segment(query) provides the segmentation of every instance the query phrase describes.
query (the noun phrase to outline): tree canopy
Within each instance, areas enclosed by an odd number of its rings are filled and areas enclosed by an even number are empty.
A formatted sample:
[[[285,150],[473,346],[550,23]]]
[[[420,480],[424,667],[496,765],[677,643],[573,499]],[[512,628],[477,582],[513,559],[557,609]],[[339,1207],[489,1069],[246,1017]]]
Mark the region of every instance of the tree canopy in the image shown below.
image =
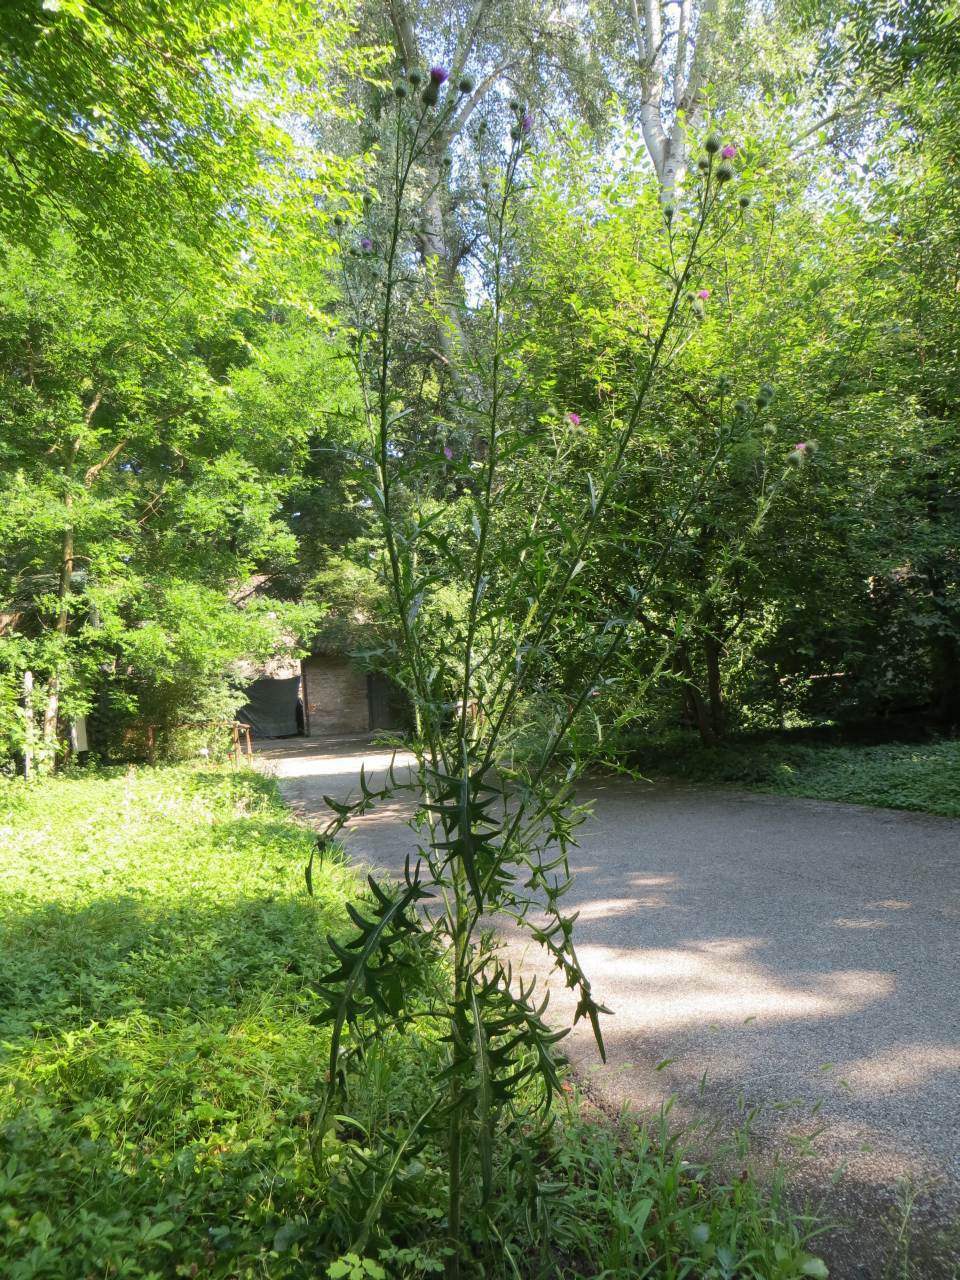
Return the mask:
[[[472,408],[490,360],[492,279],[486,261],[493,176],[511,129],[523,131],[531,160],[509,253],[510,357],[541,452],[503,492],[499,545],[508,565],[533,519],[546,546],[608,457],[630,381],[649,359],[666,276],[708,161],[729,170],[729,235],[703,261],[683,303],[688,324],[646,406],[603,520],[604,560],[544,661],[538,698],[560,698],[597,632],[635,590],[643,562],[711,459],[718,421],[743,402],[737,437],[686,522],[594,710],[615,726],[691,723],[710,738],[737,728],[903,715],[955,721],[960,710],[957,397],[956,13],[947,8],[798,0],[758,10],[725,0],[595,7],[580,17],[506,0],[439,8],[430,4],[190,1],[168,10],[142,0],[17,0],[0,15],[0,259],[1,583],[7,750],[22,737],[21,674],[34,670],[53,720],[114,700],[130,719],[177,719],[242,659],[311,641],[318,627],[362,649],[357,617],[382,641],[390,632],[373,510],[361,467],[365,412],[351,345],[374,315],[339,270],[361,260],[375,271],[389,242],[390,116],[397,98],[429,98],[397,250],[409,274],[393,380],[396,456],[442,458],[445,468],[421,470],[404,497],[467,543],[482,448]],[[457,575],[441,575],[422,603],[442,628],[462,615]],[[567,496],[540,511],[530,492],[542,464]],[[797,473],[774,503],[767,495],[786,465]],[[645,680],[651,662],[663,664],[655,690]]]

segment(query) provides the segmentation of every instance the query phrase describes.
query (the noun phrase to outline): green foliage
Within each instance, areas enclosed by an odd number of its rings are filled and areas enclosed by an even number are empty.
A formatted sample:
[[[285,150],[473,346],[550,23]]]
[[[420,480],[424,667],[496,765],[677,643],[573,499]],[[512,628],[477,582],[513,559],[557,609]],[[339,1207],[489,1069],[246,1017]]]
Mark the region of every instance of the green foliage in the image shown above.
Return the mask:
[[[751,406],[736,440],[686,524],[678,546],[654,580],[619,675],[621,689],[611,717],[696,722],[707,739],[735,726],[778,725],[789,715],[857,717],[896,708],[922,708],[948,722],[956,716],[957,570],[955,385],[946,386],[939,354],[955,347],[955,290],[946,280],[932,287],[944,302],[930,306],[930,242],[919,259],[921,238],[943,225],[932,198],[922,232],[913,210],[934,175],[911,172],[912,160],[900,160],[900,181],[873,182],[838,165],[812,173],[788,138],[789,120],[745,107],[735,129],[737,182],[751,197],[742,215],[749,234],[728,237],[704,258],[696,283],[709,297],[689,301],[700,321],[678,346],[669,377],[661,380],[625,459],[620,499],[606,514],[607,545],[592,578],[597,605],[584,614],[584,644],[609,611],[621,608],[642,567],[616,551],[630,535],[659,546],[666,513],[677,509],[713,448],[713,423],[725,396]],[[616,162],[596,154],[588,134],[569,127],[544,151],[525,216],[527,303],[521,321],[523,363],[544,402],[543,420],[557,421],[572,408],[583,421],[553,458],[561,483],[575,493],[584,471],[593,472],[610,444],[596,422],[616,404],[625,373],[646,354],[665,279],[655,246],[662,233],[661,191],[636,158],[642,147],[636,135],[614,116],[621,143]],[[780,462],[797,462],[799,475],[754,529],[755,508]],[[669,654],[666,680],[655,702],[630,687],[652,651]],[[553,682],[575,680],[580,651],[575,644],[558,660]],[[916,245],[878,229],[889,217],[916,230]],[[762,413],[753,413],[754,397],[767,380],[775,385]]]
[[[713,1280],[736,1276],[751,1280],[793,1280],[800,1277],[827,1277],[827,1266],[815,1253],[816,1220],[788,1208],[781,1171],[774,1174],[770,1188],[763,1192],[751,1174],[745,1133],[725,1145],[714,1140],[711,1159],[698,1162],[681,1136],[668,1125],[669,1107],[656,1124],[638,1123],[626,1114],[616,1128],[605,1118],[593,1116],[582,1105],[565,1107],[549,1154],[544,1151],[541,1184],[534,1204],[533,1235],[565,1260],[555,1273],[562,1276],[661,1277],[676,1280],[687,1275]],[[511,1234],[511,1214],[505,1206],[499,1213],[498,1228],[522,1275],[528,1242]],[[524,1181],[533,1171],[519,1159],[513,1177],[516,1197],[522,1195]],[[541,1274],[552,1273],[545,1247]]]
[[[278,600],[256,585],[291,564],[298,546],[283,507],[298,491],[315,436],[330,429],[326,414],[349,409],[349,393],[340,392],[336,349],[324,325],[297,309],[249,308],[240,296],[225,294],[215,301],[159,280],[138,297],[95,295],[72,244],[64,239],[45,257],[11,249],[0,274],[0,420],[3,424],[0,536],[0,590],[6,609],[0,620],[0,660],[9,690],[28,667],[42,685],[56,677],[62,714],[96,711],[108,732],[96,746],[113,751],[133,720],[155,724],[163,731],[184,720],[229,719],[241,699],[231,669],[238,659],[254,661],[292,647],[316,625],[318,608]],[[13,747],[19,712],[7,707],[4,732]]]
[[[323,961],[322,927],[337,927],[351,877],[334,862],[326,863],[312,901],[302,894],[302,865],[310,838],[285,815],[270,785],[251,775],[190,770],[67,776],[52,784],[7,784],[3,789],[4,864],[1,872],[4,1067],[0,1098],[4,1159],[4,1271],[12,1277],[72,1276],[111,1266],[128,1276],[171,1275],[179,1262],[212,1275],[235,1274],[265,1251],[286,1222],[297,1219],[317,1184],[302,1121],[321,1085],[309,974]]]
[[[346,186],[357,177],[356,158],[319,150],[293,123],[295,111],[316,110],[334,119],[346,113],[330,65],[363,78],[377,62],[355,39],[350,7],[337,1],[319,6],[306,0],[253,0],[240,10],[223,0],[184,0],[169,12],[145,0],[9,0],[0,14],[0,176],[0,232],[7,240],[41,246],[46,235],[70,230],[101,270],[128,281],[162,269],[169,277],[180,270],[178,245],[199,251],[214,271],[236,270],[240,248],[263,255],[282,216],[288,251],[316,217],[314,199]]]
[[[717,747],[704,746],[689,734],[678,734],[637,744],[622,743],[622,759],[646,775],[681,778],[693,782],[734,784],[764,791],[889,808],[911,810],[960,818],[960,744],[957,740],[868,746],[808,744],[781,738],[732,739]]]
[[[352,114],[344,98],[345,77],[373,75],[379,56],[358,42],[350,6],[291,0],[247,5],[241,14],[219,0],[189,0],[170,15],[141,0],[16,0],[0,16],[0,163],[5,181],[0,199],[0,630],[0,734],[4,763],[24,748],[30,725],[13,702],[24,671],[37,677],[35,740],[43,723],[42,757],[49,765],[62,750],[66,721],[96,708],[105,746],[115,750],[135,721],[156,723],[164,733],[181,720],[230,715],[239,700],[234,663],[290,650],[317,625],[318,608],[290,606],[289,573],[299,543],[291,526],[304,508],[287,506],[311,488],[328,500],[338,483],[306,474],[323,439],[349,436],[352,392],[340,376],[327,314],[333,208],[357,206],[362,158],[322,148],[310,113],[342,123]],[[254,588],[275,581],[275,598]]]

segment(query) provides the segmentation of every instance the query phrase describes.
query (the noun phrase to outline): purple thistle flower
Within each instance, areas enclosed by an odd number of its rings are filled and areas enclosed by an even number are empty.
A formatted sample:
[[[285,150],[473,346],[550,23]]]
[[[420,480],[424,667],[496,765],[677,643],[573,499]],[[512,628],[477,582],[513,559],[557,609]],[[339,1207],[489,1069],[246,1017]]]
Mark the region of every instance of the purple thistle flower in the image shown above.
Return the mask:
[[[711,291],[706,288],[702,288],[696,292],[696,297],[704,302],[709,299]]]
[[[523,115],[520,123],[521,133],[528,134],[532,131],[533,123],[533,116],[528,112]]]
[[[437,86],[439,86],[446,82],[449,77],[449,71],[442,66],[437,65],[430,68],[429,74],[432,82]]]
[[[443,446],[443,452],[444,456],[448,461],[453,459],[453,449],[448,445]]]
[[[569,412],[567,415],[567,421],[574,426],[579,426],[581,423],[580,415],[575,412]]]
[[[735,158],[737,154],[737,147],[733,144],[727,144],[722,148],[721,153],[722,158],[729,160]]]
[[[360,247],[365,252],[370,252],[373,248],[373,242],[369,237],[365,236],[360,239]]]

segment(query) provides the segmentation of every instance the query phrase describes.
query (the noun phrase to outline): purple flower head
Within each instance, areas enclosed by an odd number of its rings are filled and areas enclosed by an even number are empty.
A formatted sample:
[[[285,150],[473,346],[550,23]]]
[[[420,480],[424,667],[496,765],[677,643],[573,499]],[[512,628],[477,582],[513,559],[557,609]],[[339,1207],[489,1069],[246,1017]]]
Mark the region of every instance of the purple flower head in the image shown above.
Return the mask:
[[[722,158],[729,160],[735,158],[737,154],[737,147],[733,144],[727,144],[722,148],[721,153]]]
[[[570,424],[574,426],[579,426],[581,423],[580,415],[574,412],[569,412],[567,415],[567,419]]]
[[[696,292],[696,297],[704,302],[709,299],[711,291],[706,288],[702,288]]]
[[[373,248],[373,242],[369,237],[365,236],[360,239],[360,247],[365,252],[370,252]]]
[[[431,81],[434,85],[439,86],[445,83],[449,77],[449,71],[441,65],[431,66],[429,73]]]
[[[523,134],[528,134],[532,131],[533,125],[533,116],[528,112],[523,115],[520,123],[520,127]]]
[[[803,441],[804,442],[799,442],[794,446],[795,452],[802,454],[807,452],[809,446],[807,442]]]
[[[453,449],[448,445],[443,446],[443,452],[444,456],[448,461],[453,459]]]

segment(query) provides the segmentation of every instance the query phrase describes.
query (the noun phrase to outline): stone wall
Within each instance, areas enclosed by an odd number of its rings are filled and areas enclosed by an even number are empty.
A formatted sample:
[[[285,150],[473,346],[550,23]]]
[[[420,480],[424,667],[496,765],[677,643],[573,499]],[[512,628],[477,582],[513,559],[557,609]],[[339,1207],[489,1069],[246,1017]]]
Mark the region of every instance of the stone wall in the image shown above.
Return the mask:
[[[303,680],[303,694],[306,716],[306,729],[309,736],[367,733],[370,727],[370,717],[366,674],[345,659],[337,657],[316,656],[304,660],[302,664]]]

